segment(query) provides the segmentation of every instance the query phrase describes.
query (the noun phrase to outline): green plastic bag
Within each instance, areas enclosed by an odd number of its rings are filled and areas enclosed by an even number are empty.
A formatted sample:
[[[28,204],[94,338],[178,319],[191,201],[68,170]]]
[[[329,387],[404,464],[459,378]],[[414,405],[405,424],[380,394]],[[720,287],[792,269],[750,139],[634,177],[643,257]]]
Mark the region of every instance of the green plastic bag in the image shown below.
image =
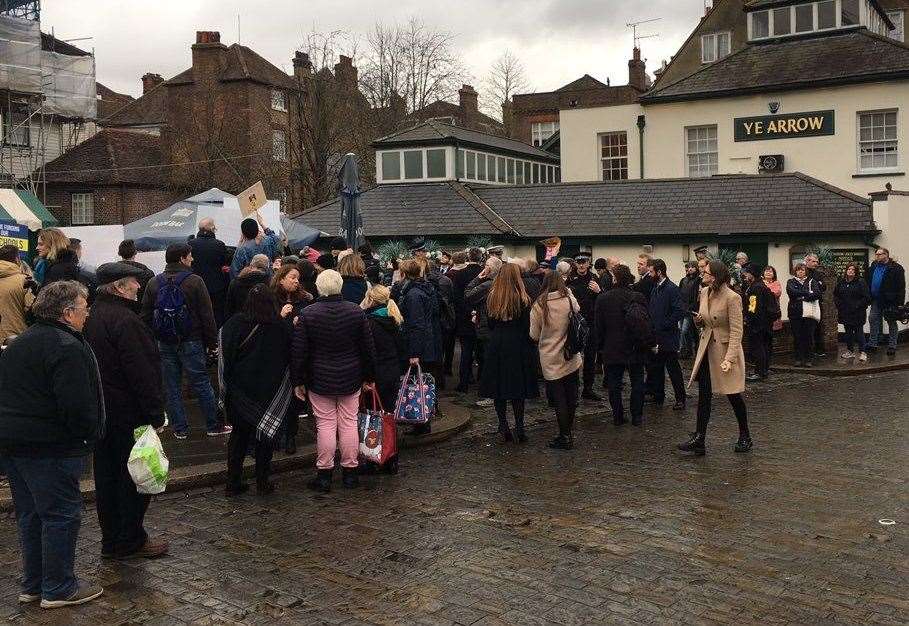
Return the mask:
[[[147,494],[159,494],[165,491],[168,479],[169,462],[156,431],[150,425],[136,428],[134,434],[136,442],[131,451],[127,462],[129,474],[136,485],[138,493]]]

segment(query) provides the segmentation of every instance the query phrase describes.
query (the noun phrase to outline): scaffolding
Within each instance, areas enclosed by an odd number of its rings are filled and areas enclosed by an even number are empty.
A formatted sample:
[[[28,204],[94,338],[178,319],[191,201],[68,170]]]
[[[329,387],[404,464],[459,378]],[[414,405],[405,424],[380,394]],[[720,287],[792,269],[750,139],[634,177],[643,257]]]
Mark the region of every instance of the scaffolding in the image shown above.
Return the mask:
[[[36,21],[40,21],[40,0],[0,0],[0,14],[18,18]]]

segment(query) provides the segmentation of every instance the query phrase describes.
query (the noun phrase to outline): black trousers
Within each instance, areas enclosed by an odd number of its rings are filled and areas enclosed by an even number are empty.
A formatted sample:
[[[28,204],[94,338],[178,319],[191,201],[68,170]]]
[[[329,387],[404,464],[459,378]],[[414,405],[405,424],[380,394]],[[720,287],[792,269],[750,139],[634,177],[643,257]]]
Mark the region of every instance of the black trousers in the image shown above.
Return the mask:
[[[458,388],[463,391],[467,391],[468,387],[473,381],[473,365],[475,358],[475,354],[477,339],[475,335],[459,336],[460,350],[459,379],[458,384]]]
[[[226,320],[226,291],[214,293],[209,294],[211,299],[213,314],[217,328],[221,328]]]
[[[756,374],[762,377],[767,377],[769,374],[769,368],[770,362],[769,358],[768,345],[772,339],[768,342],[768,335],[772,335],[770,330],[764,330],[756,332],[749,332],[746,343],[748,348],[749,359],[754,365],[754,370]]]
[[[606,371],[609,400],[613,415],[614,423],[619,424],[626,422],[623,402],[624,374],[627,369],[631,383],[631,389],[630,410],[633,423],[638,424],[642,421],[643,414],[645,383],[645,365],[637,363],[629,364],[606,364]]]
[[[685,385],[679,359],[678,352],[660,352],[651,356],[647,369],[647,380],[650,392],[657,404],[663,404],[665,400],[665,378],[667,371],[672,385],[676,402],[686,402]]]
[[[821,354],[825,353],[825,349],[824,345],[825,343],[823,323],[815,321],[814,324],[814,328],[812,332],[812,338],[813,354]]]
[[[578,401],[579,374],[577,370],[562,378],[546,382],[547,388],[547,395],[554,406],[560,435],[566,437],[571,437]]]
[[[790,326],[793,333],[795,348],[795,360],[800,361],[810,361],[812,357],[812,344],[815,328],[818,324],[816,320],[808,318],[790,319]]]
[[[131,430],[111,429],[104,438],[96,443],[94,454],[94,478],[96,490],[96,507],[102,535],[102,553],[125,556],[135,552],[143,547],[149,537],[143,527],[144,517],[152,497],[137,492],[136,487],[127,470],[127,461],[135,441]]]
[[[237,420],[233,422],[233,430],[230,435],[228,443],[228,486],[237,487],[242,483],[243,463],[250,443],[254,442],[255,458],[255,474],[257,483],[262,484],[268,482],[273,454],[273,443],[256,440],[256,427],[242,420]]]
[[[481,380],[483,369],[485,362],[485,356],[486,346],[488,342],[488,338],[482,338],[477,336],[475,343],[475,357],[477,364],[477,380]]]
[[[764,336],[765,344],[765,348],[767,357],[767,368],[768,374],[773,360],[773,352],[774,332],[772,328]]]
[[[515,425],[515,430],[519,433],[524,433],[524,427],[525,399],[516,399],[510,401],[513,409]],[[494,406],[499,422],[499,432],[503,433],[511,431],[506,416],[508,400],[494,400]]]
[[[583,356],[583,388],[585,392],[592,390],[595,382],[597,367],[598,350],[595,342],[592,336],[585,349]]]
[[[443,343],[444,365],[444,372],[448,375],[453,374],[452,367],[453,369],[454,352],[456,340],[456,337],[453,332],[445,334],[443,330]]]
[[[697,375],[699,393],[697,411],[697,433],[706,435],[707,426],[711,417],[712,405],[712,385],[709,364],[705,355]],[[746,437],[750,436],[747,419],[747,410],[742,394],[732,394],[727,396],[738,422],[740,437]]]

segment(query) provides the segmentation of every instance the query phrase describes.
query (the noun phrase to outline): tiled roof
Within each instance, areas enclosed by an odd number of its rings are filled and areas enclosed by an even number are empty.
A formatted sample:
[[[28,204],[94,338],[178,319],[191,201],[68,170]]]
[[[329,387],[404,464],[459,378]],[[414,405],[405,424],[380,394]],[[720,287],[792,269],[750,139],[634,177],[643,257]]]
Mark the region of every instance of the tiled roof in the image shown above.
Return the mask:
[[[116,92],[99,82],[96,82],[96,92],[99,98],[98,105],[98,118],[103,119],[108,117],[128,104],[135,100],[132,96]]]
[[[155,125],[162,125],[165,121],[165,111],[167,91],[167,80],[155,86],[140,97],[117,109],[111,114],[101,119],[100,125],[107,127]]]
[[[552,111],[565,108],[579,108],[599,106],[612,106],[636,103],[642,92],[629,85],[610,86],[586,74],[578,79],[552,92],[543,92],[514,95],[512,99],[515,112],[527,113],[547,111]]]
[[[585,89],[603,89],[610,88],[610,86],[605,84],[589,75],[590,74],[586,74],[581,77],[571,82],[556,90],[558,92],[575,91]]]
[[[56,159],[46,164],[44,172],[48,183],[89,183],[96,184],[156,186],[164,184],[164,167],[151,167],[162,163],[159,137],[145,133],[111,129],[103,129],[91,138],[77,145]]]
[[[797,172],[777,175],[734,175],[697,178],[498,187],[452,183],[393,184],[376,186],[360,195],[366,236],[401,237],[412,235],[446,236],[484,234],[503,234],[523,238],[538,238],[555,234],[573,237],[658,238],[817,234],[861,235],[875,232],[870,201]],[[306,225],[328,232],[336,232],[340,218],[340,202],[335,199],[293,217]]]
[[[373,142],[373,147],[380,149],[406,146],[453,145],[456,140],[459,145],[499,153],[505,153],[558,163],[558,158],[531,145],[512,139],[433,121],[428,121],[415,127],[380,138]]]
[[[807,38],[797,38],[752,44],[674,83],[647,93],[640,100],[645,103],[725,97],[732,95],[756,93],[901,78],[909,78],[909,47],[897,41],[874,34],[863,28]]]
[[[503,124],[497,120],[480,112],[467,113],[460,105],[442,100],[438,100],[410,114],[403,120],[402,124],[412,124],[436,118],[451,117],[457,121],[457,125],[464,127],[482,127],[481,132],[488,132],[492,134],[505,135],[505,130]]]

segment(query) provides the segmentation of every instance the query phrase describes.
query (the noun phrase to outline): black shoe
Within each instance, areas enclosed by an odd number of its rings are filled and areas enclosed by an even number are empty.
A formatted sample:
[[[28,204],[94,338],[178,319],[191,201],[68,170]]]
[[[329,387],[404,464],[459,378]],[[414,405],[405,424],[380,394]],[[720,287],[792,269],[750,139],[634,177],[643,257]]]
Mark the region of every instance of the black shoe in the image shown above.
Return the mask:
[[[757,382],[761,380],[762,378],[761,376],[755,373],[753,373],[746,376],[746,381],[751,382]]]
[[[344,488],[351,489],[359,487],[359,478],[357,468],[350,468],[342,467],[342,483]]]
[[[225,488],[225,497],[235,497],[247,492],[249,488],[248,484],[242,483],[238,485],[232,485],[228,484]]]
[[[514,436],[510,430],[503,431],[499,431],[497,434],[500,443],[510,443],[514,441]]]
[[[522,444],[527,443],[528,439],[525,432],[522,428],[521,430],[516,430],[516,439],[518,443]]]
[[[265,496],[270,495],[274,493],[276,489],[275,485],[268,480],[261,482],[257,482],[257,495],[261,496]]]
[[[750,436],[740,436],[740,437],[734,447],[734,452],[739,453],[745,453],[750,451],[753,446],[753,442]]]
[[[285,444],[285,450],[284,450],[287,455],[292,455],[296,454],[297,449],[295,439],[295,437],[290,437]]]
[[[581,395],[582,399],[594,401],[602,401],[602,397],[595,393],[590,387],[589,389],[585,389]]]
[[[695,433],[688,441],[677,445],[677,449],[680,451],[693,453],[694,455],[701,456],[705,455],[706,451],[705,444],[705,437],[703,434]]]
[[[896,354],[896,349],[894,348],[888,348],[886,353],[888,357],[889,356],[895,356]]]
[[[678,401],[673,405],[672,410],[675,411],[682,411],[686,410],[686,401],[682,400],[684,401]]]
[[[549,442],[548,447],[552,449],[571,450],[573,449],[573,437],[563,435],[559,435]]]
[[[634,419],[634,417],[631,421],[632,426],[638,427],[642,427],[642,419],[640,418]]]
[[[613,422],[614,426],[622,426],[626,424],[627,424],[627,420],[623,418],[619,418],[621,419],[614,419]]]
[[[332,474],[334,470],[328,469],[318,469],[316,477],[307,482],[307,488],[322,493],[327,493],[331,491]]]

